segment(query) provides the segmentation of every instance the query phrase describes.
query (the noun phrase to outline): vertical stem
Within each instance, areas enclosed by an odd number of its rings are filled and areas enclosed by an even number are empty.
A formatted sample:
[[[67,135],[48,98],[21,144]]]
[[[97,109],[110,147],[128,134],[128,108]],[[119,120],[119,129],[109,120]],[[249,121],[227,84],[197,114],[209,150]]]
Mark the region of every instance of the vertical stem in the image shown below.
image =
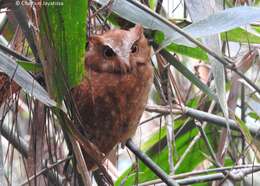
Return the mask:
[[[241,120],[245,122],[245,110],[246,112],[245,103],[245,91],[244,84],[241,84]],[[242,151],[243,153],[246,145],[244,136],[242,134]],[[243,156],[242,161],[244,165],[245,163],[245,156]]]
[[[245,103],[245,91],[244,84],[241,84],[241,120],[245,122],[245,114],[246,110]]]
[[[199,122],[200,121],[195,121],[196,124],[201,134],[201,135],[203,138],[208,148],[210,154],[212,158],[215,162],[214,163],[217,167],[221,167],[221,165],[217,158],[217,157],[207,137],[204,130]]]
[[[5,185],[4,180],[5,180],[4,173],[4,169],[3,154],[2,142],[1,137],[1,130],[0,133],[0,180],[3,180],[1,181],[0,181],[0,185],[3,185],[1,184]]]
[[[162,6],[163,0],[158,0],[155,11],[156,13],[160,13]]]
[[[135,179],[135,185],[137,186],[139,182],[139,167],[140,169],[139,162],[137,156],[136,157],[136,166],[137,166],[135,170],[136,170]]]

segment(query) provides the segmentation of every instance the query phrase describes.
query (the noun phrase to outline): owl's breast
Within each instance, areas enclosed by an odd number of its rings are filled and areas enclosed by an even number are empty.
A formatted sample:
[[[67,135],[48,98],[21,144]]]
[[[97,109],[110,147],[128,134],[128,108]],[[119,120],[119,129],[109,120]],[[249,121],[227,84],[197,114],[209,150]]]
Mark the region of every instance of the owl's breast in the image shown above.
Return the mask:
[[[134,134],[148,98],[149,91],[153,80],[153,70],[151,65],[148,64],[141,67],[137,73],[117,74],[91,71],[88,78],[87,78],[77,87],[72,90],[72,93],[79,111],[83,125],[85,127],[83,132],[86,132],[91,138],[90,140],[99,147],[102,152],[107,153],[118,143],[126,140]]]

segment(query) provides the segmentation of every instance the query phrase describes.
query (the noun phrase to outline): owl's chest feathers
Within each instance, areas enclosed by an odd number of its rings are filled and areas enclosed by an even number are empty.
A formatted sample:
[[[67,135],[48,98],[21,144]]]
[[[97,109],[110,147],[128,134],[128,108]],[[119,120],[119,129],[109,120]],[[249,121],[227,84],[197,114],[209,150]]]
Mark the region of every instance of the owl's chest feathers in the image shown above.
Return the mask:
[[[136,73],[118,74],[90,71],[90,80],[84,80],[76,91],[75,97],[77,104],[83,123],[88,131],[93,137],[93,141],[99,146],[106,145],[108,149],[115,145],[115,144],[126,140],[134,134],[143,111],[147,100],[149,91],[153,78],[153,71],[151,65],[149,63],[143,67]],[[110,141],[110,145],[106,144]]]

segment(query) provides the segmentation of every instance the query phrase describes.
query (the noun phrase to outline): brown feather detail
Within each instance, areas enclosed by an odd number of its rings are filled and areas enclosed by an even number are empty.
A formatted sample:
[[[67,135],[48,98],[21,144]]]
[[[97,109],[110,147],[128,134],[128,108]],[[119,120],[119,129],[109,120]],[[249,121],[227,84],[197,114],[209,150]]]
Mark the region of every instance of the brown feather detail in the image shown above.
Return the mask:
[[[144,36],[142,28],[138,25],[129,31],[123,30],[112,30],[100,36],[97,36],[102,43],[95,42],[90,44],[90,48],[86,55],[86,67],[88,72],[86,76],[79,86],[73,88],[72,93],[76,103],[84,128],[81,132],[86,133],[90,136],[90,140],[104,153],[108,155],[111,150],[119,143],[125,141],[134,135],[148,98],[148,94],[153,80],[153,69],[150,60],[150,48],[147,41]],[[106,59],[102,52],[102,45],[108,45],[116,54],[109,59]],[[94,164],[90,157],[85,154],[85,160],[89,169],[94,169]],[[137,44],[139,49],[133,52],[131,48],[133,44]]]

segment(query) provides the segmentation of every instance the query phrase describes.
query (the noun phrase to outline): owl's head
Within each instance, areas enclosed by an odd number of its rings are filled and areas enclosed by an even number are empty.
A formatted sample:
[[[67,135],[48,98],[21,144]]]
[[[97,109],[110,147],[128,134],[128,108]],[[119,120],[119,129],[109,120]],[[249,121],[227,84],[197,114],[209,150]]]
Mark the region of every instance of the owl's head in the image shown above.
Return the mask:
[[[101,35],[91,36],[89,39],[89,49],[86,55],[86,63],[87,67],[93,70],[101,72],[118,73],[126,73],[136,71],[139,66],[146,65],[150,60],[150,48],[148,42],[143,33],[143,29],[141,25],[137,24],[137,25],[129,30],[121,30],[119,29],[111,30]]]

